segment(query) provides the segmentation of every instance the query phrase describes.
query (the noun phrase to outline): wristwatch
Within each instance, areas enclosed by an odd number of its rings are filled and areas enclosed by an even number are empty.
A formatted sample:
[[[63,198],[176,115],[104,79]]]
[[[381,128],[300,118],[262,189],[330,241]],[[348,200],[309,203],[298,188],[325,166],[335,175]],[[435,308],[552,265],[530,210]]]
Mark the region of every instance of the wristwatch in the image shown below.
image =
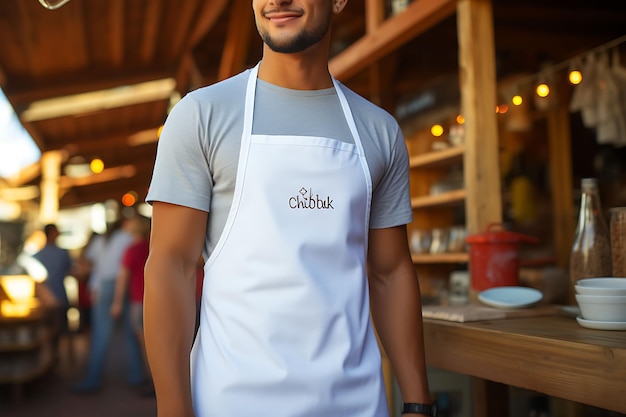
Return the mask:
[[[421,414],[433,417],[438,417],[438,410],[437,403],[433,402],[432,404],[410,403],[402,403],[402,414]]]

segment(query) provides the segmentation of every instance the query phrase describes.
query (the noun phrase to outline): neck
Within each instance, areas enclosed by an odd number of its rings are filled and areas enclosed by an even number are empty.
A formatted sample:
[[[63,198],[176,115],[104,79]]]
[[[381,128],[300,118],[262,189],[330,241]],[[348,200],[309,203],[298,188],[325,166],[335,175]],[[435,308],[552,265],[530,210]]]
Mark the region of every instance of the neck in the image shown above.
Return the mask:
[[[328,44],[322,40],[321,44],[313,46],[302,52],[293,54],[287,54],[274,52],[266,45],[264,45],[263,54],[263,58],[260,64],[258,77],[264,81],[281,87],[299,90],[318,90],[333,87],[333,82],[328,67]]]

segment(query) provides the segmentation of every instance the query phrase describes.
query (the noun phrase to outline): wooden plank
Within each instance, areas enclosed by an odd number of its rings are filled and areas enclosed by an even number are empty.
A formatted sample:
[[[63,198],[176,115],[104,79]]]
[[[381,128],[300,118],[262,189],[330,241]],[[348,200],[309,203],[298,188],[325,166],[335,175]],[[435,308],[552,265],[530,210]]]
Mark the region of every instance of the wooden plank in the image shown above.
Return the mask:
[[[375,30],[366,34],[332,59],[329,64],[330,71],[336,78],[344,81],[367,67],[382,57],[388,54],[437,23],[454,13],[457,0],[419,0],[410,4],[404,12],[388,19]]]
[[[148,63],[153,60],[158,38],[159,24],[163,9],[162,0],[151,0],[150,6],[145,8],[145,22],[143,26],[142,41],[139,52],[139,56],[142,63]]]
[[[457,161],[460,163],[465,152],[465,145],[461,145],[438,151],[425,153],[410,157],[410,168],[427,168],[439,166],[446,166]]]
[[[412,259],[413,263],[418,264],[448,264],[467,263],[469,260],[469,254],[461,252],[456,252],[452,253],[432,254],[420,254],[412,255]]]
[[[465,185],[467,191],[466,214],[466,225],[469,234],[483,231],[491,222],[501,222],[502,216],[497,123],[495,110],[496,106],[496,84],[492,5],[489,0],[460,0],[458,4],[457,18],[458,32],[461,100],[461,112],[465,119],[465,137],[466,149],[464,161]]]
[[[626,332],[590,330],[580,327],[573,318],[558,316],[535,318],[504,319],[472,323],[455,323],[439,320],[426,319],[424,324],[426,355],[428,365],[508,385],[539,392],[548,395],[622,413],[626,411]]]
[[[575,226],[575,216],[573,204],[573,188],[571,152],[570,116],[567,106],[559,106],[559,108],[548,111],[549,168],[550,172],[552,203],[553,238],[557,261],[558,265],[568,270],[569,258]],[[568,301],[575,303],[573,297]]]
[[[457,204],[463,202],[464,199],[466,199],[466,189],[459,189],[438,194],[415,197],[411,199],[411,204],[414,209],[419,208],[424,208],[440,206],[447,206]]]
[[[135,71],[113,74],[109,71],[96,73],[88,72],[83,72],[79,74],[65,74],[59,78],[45,78],[40,81],[22,84],[15,83],[4,92],[9,99],[17,112],[34,101],[59,97],[91,91],[102,90],[167,78],[172,76],[172,68],[154,68],[149,71]]]
[[[245,59],[248,52],[250,41],[250,36],[253,26],[253,14],[250,10],[250,0],[234,0],[231,9],[227,36],[225,45],[222,53],[218,75],[218,81],[225,79],[237,73],[243,69],[245,65]]]
[[[124,0],[111,0],[107,3],[111,9],[108,22],[109,30],[107,34],[109,39],[107,43],[111,48],[110,52],[111,60],[110,64],[112,68],[121,68],[124,63],[125,44],[126,36],[125,22],[126,20]]]
[[[227,0],[215,0],[207,1],[201,0],[203,6],[199,14],[199,18],[197,22],[186,46],[187,50],[192,50],[208,32],[213,26],[224,10],[231,2]]]
[[[367,33],[372,33],[376,31],[385,18],[385,4],[384,0],[365,0],[365,8],[366,30]]]

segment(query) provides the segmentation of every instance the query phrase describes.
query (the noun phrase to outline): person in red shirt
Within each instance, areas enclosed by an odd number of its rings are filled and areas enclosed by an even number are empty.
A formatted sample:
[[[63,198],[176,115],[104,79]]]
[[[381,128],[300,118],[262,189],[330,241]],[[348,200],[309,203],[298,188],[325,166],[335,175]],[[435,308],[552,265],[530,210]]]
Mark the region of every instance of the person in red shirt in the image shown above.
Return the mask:
[[[149,252],[150,220],[142,216],[136,216],[131,219],[130,230],[134,237],[134,241],[126,250],[123,256],[120,271],[116,282],[115,295],[110,311],[114,318],[121,317],[125,304],[126,299],[128,296],[128,319],[133,330],[143,351],[146,362],[146,370],[148,367],[145,352],[145,346],[143,330],[143,308],[144,286],[144,268]],[[147,391],[153,392],[151,381]]]

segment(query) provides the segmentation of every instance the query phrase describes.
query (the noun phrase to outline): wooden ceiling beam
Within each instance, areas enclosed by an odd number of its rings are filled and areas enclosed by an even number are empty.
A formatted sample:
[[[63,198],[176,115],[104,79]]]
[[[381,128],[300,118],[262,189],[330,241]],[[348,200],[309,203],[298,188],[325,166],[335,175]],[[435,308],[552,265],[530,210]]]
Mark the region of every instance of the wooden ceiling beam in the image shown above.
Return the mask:
[[[149,179],[144,178],[137,175],[134,177],[125,177],[102,183],[95,183],[91,185],[73,187],[68,189],[62,189],[63,195],[59,202],[60,209],[75,207],[112,200],[119,201],[125,192],[133,190],[139,194],[139,202],[144,201],[149,183]]]
[[[220,62],[218,77],[218,81],[225,79],[237,73],[243,69],[248,52],[250,41],[250,36],[253,26],[253,12],[252,14],[249,0],[233,0],[231,8],[230,16],[226,39]]]
[[[158,134],[160,126],[126,133],[120,133],[94,138],[75,138],[59,147],[58,148],[66,150],[69,155],[86,155],[99,153],[100,150],[104,149],[127,148],[125,147],[139,146],[151,143],[156,143],[158,140]]]
[[[137,172],[135,165],[130,164],[126,165],[108,168],[104,169],[101,173],[91,175],[84,177],[74,178],[66,176],[61,176],[59,179],[59,184],[61,188],[71,188],[81,186],[86,186],[113,181],[120,179],[132,178]]]
[[[108,35],[110,40],[109,44],[111,47],[111,61],[114,68],[122,68],[124,63],[125,41],[126,37],[125,18],[125,9],[124,4],[125,0],[108,0],[108,5],[112,10],[110,14]]]
[[[410,4],[404,12],[390,18],[380,25],[374,32],[366,34],[330,61],[330,71],[337,79],[345,80],[356,74],[387,54],[393,51],[413,38],[455,12],[457,0],[419,0]]]
[[[195,47],[200,41],[208,33],[225,9],[230,3],[228,0],[213,0],[209,1],[203,1],[203,6],[200,12],[198,21],[197,21],[193,31],[189,38],[186,49],[189,51]]]
[[[142,63],[146,64],[153,62],[156,49],[159,31],[159,24],[163,7],[162,0],[151,0],[150,6],[145,8],[145,22],[142,35],[142,42],[139,53],[140,58]]]
[[[173,73],[170,69],[163,68],[144,71],[114,74],[108,73],[87,73],[67,74],[60,78],[44,80],[37,82],[11,80],[11,84],[4,90],[7,97],[16,109],[38,100],[60,97],[75,94],[112,88],[172,77]]]
[[[182,95],[191,90],[205,84],[203,74],[197,69],[199,68],[194,59],[192,51],[196,46],[214,26],[218,19],[230,3],[228,0],[203,1],[203,6],[200,11],[198,20],[189,38],[183,55],[176,71],[177,91]]]
[[[179,51],[178,56],[181,57],[185,54],[189,47],[189,40],[192,33],[197,22],[201,17],[199,14],[199,9],[202,13],[204,9],[204,3],[213,3],[212,1],[202,0],[187,0],[183,1],[179,1],[176,6],[177,25],[177,29],[167,34],[169,46],[173,51]]]

